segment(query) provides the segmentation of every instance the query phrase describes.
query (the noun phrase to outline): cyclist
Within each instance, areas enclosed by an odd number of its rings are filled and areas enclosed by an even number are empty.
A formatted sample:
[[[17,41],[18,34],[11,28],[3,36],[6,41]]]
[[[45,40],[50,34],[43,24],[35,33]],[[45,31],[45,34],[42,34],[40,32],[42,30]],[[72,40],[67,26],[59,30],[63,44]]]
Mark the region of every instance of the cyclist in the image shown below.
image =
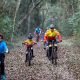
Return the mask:
[[[6,42],[2,39],[4,39],[2,34],[0,34],[0,62],[1,74],[0,72],[1,76],[2,79],[0,79],[1,80],[5,80],[6,79],[5,70],[4,59],[5,61],[5,54],[8,53],[8,48]]]
[[[45,40],[44,39],[44,31],[45,33],[44,28],[41,28],[41,34],[40,38],[41,36],[41,41]]]
[[[37,27],[36,28],[34,33],[36,34],[36,42],[37,40],[37,36],[39,41],[40,38],[41,30],[41,28],[39,26]]]
[[[34,43],[35,45],[36,43],[33,39],[33,35],[32,37],[31,33],[29,33],[28,37],[29,38],[22,43],[22,44],[26,45],[27,49],[27,51],[29,47],[33,47]],[[34,57],[33,50],[32,48],[32,57]],[[27,55],[29,54],[26,54],[26,58],[25,62],[27,62]]]
[[[62,42],[62,37],[60,33],[55,29],[53,24],[51,24],[50,26],[50,30],[49,28],[45,33],[44,38],[44,48],[46,48],[46,45],[49,45],[50,41],[51,43],[53,39],[54,40],[56,44],[57,42],[56,38],[57,40],[58,38],[58,42]],[[57,51],[57,47],[56,45],[56,49]],[[51,54],[48,55],[51,56]],[[47,42],[48,44],[46,44]]]

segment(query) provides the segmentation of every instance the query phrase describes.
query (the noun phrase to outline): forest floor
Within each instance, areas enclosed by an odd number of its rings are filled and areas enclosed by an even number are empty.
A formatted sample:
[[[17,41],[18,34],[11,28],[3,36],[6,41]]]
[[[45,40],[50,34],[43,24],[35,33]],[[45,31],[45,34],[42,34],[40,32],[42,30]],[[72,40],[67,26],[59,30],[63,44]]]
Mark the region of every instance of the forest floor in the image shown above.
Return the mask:
[[[58,48],[58,64],[56,67],[53,63],[52,65],[51,63],[46,56],[46,52],[43,48],[43,42],[39,42],[38,44],[34,46],[34,54],[35,56],[33,60],[32,61],[32,65],[30,66],[27,65],[27,62],[25,65],[25,49],[21,44],[22,41],[18,43],[17,44],[14,49],[11,50],[9,54],[7,54],[5,60],[6,72],[7,80],[80,80],[80,53],[79,55],[80,49],[78,47],[74,47],[73,44],[73,39],[64,39],[62,43],[59,43]]]

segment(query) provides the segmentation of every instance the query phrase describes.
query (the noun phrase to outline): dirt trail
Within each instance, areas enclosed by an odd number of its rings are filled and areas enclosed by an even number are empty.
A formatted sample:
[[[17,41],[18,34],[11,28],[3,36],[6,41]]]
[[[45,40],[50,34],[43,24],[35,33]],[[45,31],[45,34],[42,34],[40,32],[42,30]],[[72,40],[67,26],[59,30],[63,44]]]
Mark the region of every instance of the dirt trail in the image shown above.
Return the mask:
[[[62,42],[64,43],[59,44],[58,55],[58,65],[56,66],[52,64],[51,63],[46,56],[46,53],[44,49],[43,50],[43,45],[41,41],[41,43],[37,43],[40,45],[35,45],[34,48],[34,54],[35,56],[33,60],[32,61],[32,65],[30,67],[24,62],[25,58],[24,48],[22,47],[18,47],[7,55],[6,58],[6,63],[5,61],[6,65],[5,64],[6,68],[6,72],[8,80],[80,80],[80,79],[76,79],[76,77],[74,77],[73,71],[70,71],[69,64],[70,66],[69,62],[70,54],[73,53],[73,49],[72,51],[70,48],[72,44],[72,43],[66,46],[67,42],[65,41]]]

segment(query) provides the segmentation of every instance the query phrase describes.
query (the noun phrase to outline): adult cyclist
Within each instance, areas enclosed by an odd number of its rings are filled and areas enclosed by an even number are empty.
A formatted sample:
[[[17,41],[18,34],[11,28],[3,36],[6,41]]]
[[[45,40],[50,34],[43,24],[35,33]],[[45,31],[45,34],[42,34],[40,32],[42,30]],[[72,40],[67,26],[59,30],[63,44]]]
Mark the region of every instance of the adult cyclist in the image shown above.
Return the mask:
[[[0,80],[6,80],[5,69],[5,65],[4,60],[5,62],[5,56],[7,52],[8,54],[8,48],[5,40],[4,39],[3,35],[1,33],[0,36]]]
[[[59,31],[54,28],[56,27],[52,24],[51,24],[49,29],[45,32],[44,39],[44,47],[47,45],[45,44],[49,45],[50,41],[51,43],[53,39],[54,40],[56,44],[58,42],[56,41],[61,42],[62,42],[62,37]],[[51,53],[50,52],[49,57],[51,57]],[[57,47],[56,45],[56,49],[57,51]]]
[[[38,42],[40,38],[41,30],[42,29],[38,26],[37,28],[36,26],[35,32],[34,32],[36,36],[36,41]]]

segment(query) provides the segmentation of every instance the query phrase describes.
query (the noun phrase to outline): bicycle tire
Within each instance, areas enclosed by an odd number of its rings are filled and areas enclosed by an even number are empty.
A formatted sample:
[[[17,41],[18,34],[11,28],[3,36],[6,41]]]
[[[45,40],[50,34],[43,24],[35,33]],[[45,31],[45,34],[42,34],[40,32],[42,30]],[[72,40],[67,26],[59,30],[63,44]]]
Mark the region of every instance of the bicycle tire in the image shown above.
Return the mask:
[[[57,65],[57,55],[56,48],[54,48],[54,64]]]
[[[31,57],[31,52],[32,51],[28,52],[28,66],[31,66],[31,61],[32,55]]]
[[[52,61],[52,65],[54,63],[54,59],[53,55],[54,57],[53,53],[55,52],[50,53],[52,54],[51,57]]]
[[[52,64],[54,63],[54,65],[57,65],[57,54],[55,46],[53,46],[52,50],[52,54],[51,52],[52,56],[51,54]]]

